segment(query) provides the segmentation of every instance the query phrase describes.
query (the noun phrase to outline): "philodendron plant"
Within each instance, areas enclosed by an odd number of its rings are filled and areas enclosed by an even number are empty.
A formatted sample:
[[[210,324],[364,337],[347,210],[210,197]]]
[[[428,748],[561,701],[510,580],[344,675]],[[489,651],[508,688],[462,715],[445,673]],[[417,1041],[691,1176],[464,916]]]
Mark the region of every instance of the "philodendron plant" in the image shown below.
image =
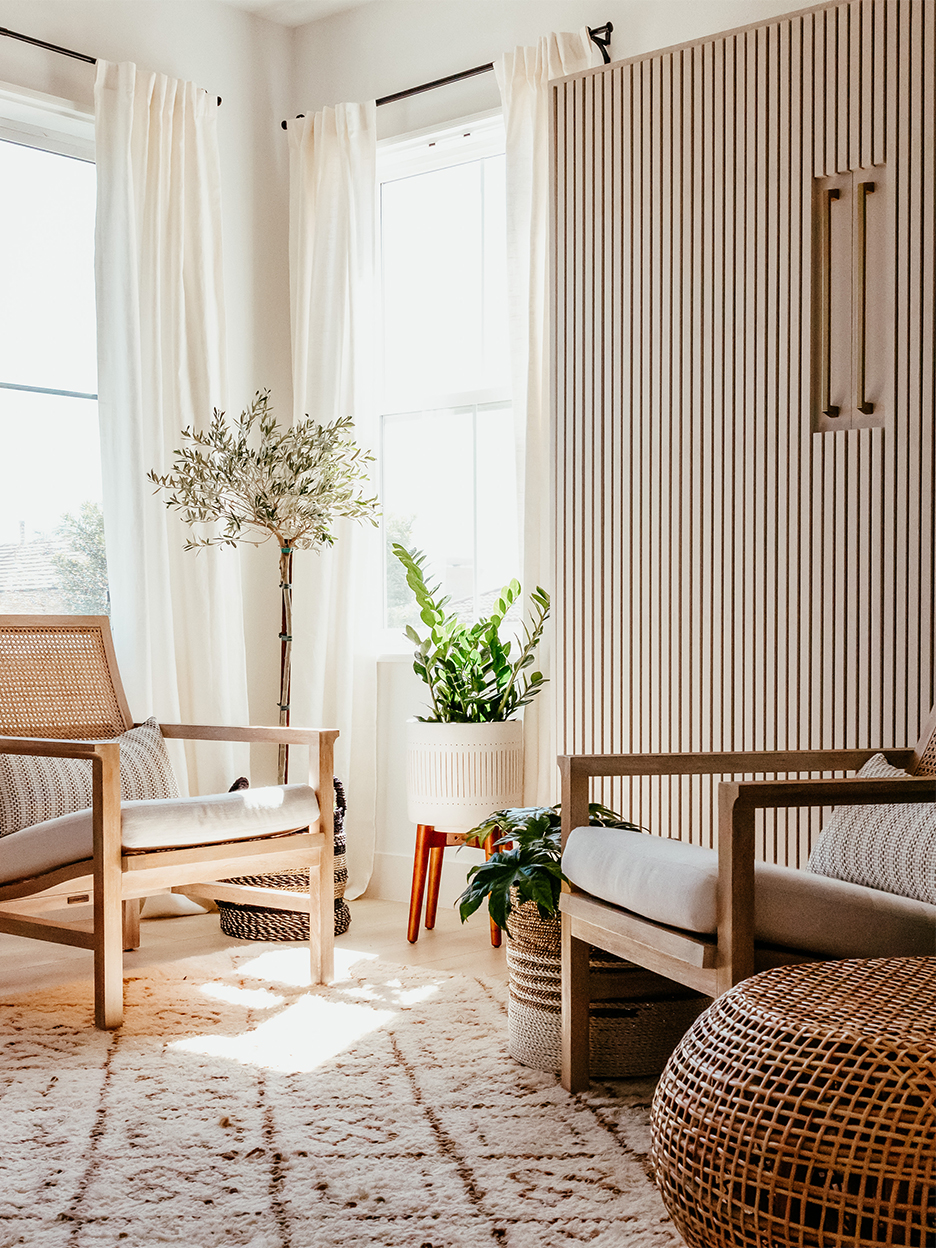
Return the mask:
[[[530,596],[533,607],[532,623],[523,625],[523,637],[514,654],[512,641],[500,639],[499,628],[509,610],[521,594],[521,585],[514,579],[501,589],[492,615],[473,624],[464,624],[454,613],[445,611],[450,599],[440,596],[439,586],[427,584],[424,570],[425,554],[394,543],[392,551],[405,567],[407,580],[420,608],[420,618],[430,631],[424,638],[410,625],[405,633],[415,647],[414,670],[429,687],[432,714],[417,717],[421,722],[446,723],[481,723],[506,721],[532,700],[546,682],[542,672],[530,671],[550,608],[549,594],[539,586]]]
[[[489,818],[466,834],[466,843],[480,845],[490,833],[501,832],[493,846],[510,846],[494,853],[488,861],[473,866],[468,873],[468,885],[458,900],[462,923],[486,901],[490,915],[501,928],[507,928],[507,920],[514,905],[535,901],[541,918],[547,919],[558,915],[561,885],[565,878],[561,869],[561,817],[559,805],[552,807],[513,808],[495,812]],[[599,803],[590,803],[589,808],[589,825],[641,831],[640,827]]]

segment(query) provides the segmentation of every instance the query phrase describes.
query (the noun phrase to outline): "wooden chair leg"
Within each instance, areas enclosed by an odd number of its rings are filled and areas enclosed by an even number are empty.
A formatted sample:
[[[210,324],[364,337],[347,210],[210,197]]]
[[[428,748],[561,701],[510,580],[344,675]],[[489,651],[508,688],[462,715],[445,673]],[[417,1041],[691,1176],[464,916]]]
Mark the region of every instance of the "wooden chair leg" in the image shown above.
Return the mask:
[[[431,826],[419,824],[416,830],[416,841],[407,934],[408,941],[413,944],[418,940],[423,898],[425,888],[431,842],[434,830]]]
[[[441,844],[437,842],[432,844],[429,852],[428,883],[424,926],[428,930],[432,930],[435,925],[437,914],[444,849],[444,840]]]
[[[123,951],[132,951],[138,948],[140,944],[140,920],[141,900],[137,898],[122,902],[123,942]]]
[[[312,985],[332,983],[334,976],[334,919],[332,854],[324,853],[309,871],[310,971]]]
[[[94,972],[95,1023],[99,1029],[114,1029],[120,1027],[123,1021],[123,904],[117,893],[103,898],[100,910],[101,921],[95,923]]]
[[[570,1093],[586,1091],[590,1083],[590,991],[589,944],[572,936],[570,916],[563,914],[561,918],[562,959],[561,964],[561,1041],[562,1053],[561,1076],[562,1086]]]

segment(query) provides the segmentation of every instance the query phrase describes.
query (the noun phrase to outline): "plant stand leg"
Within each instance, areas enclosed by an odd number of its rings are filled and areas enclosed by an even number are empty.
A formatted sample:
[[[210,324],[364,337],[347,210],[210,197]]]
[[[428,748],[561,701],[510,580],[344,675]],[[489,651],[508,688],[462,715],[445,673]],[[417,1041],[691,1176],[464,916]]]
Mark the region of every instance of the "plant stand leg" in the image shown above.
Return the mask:
[[[494,919],[489,918],[491,946],[496,947],[501,947],[502,937],[501,929]],[[485,860],[488,861],[495,852],[494,845],[495,836],[493,830],[485,839],[483,844],[485,855]]]
[[[431,846],[429,854],[428,879],[428,886],[424,926],[428,930],[434,929],[437,915],[443,857],[446,841],[444,835],[440,844],[437,838]],[[439,837],[439,833],[434,833],[435,838]]]
[[[433,827],[419,824],[416,830],[416,842],[407,934],[407,938],[410,943],[415,943],[418,939],[423,898],[425,887],[431,843],[435,831]]]

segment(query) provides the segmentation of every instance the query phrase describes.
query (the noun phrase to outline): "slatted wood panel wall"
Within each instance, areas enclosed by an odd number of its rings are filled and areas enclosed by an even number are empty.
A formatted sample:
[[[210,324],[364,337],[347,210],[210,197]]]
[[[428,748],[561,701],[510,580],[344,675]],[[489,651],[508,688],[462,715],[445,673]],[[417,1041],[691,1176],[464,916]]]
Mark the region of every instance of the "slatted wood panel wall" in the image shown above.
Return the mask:
[[[934,258],[936,254],[936,6],[923,0],[854,0],[563,80],[554,87],[554,320],[561,749],[566,752],[769,749],[912,744],[934,697]],[[879,177],[889,225],[868,242],[880,287],[868,292],[868,340],[875,360],[877,428],[814,433],[810,413],[812,345],[811,281],[815,179],[860,167]],[[711,782],[694,778],[604,793],[650,828],[710,844],[713,824]],[[777,861],[803,861],[818,814],[766,816],[761,852]]]

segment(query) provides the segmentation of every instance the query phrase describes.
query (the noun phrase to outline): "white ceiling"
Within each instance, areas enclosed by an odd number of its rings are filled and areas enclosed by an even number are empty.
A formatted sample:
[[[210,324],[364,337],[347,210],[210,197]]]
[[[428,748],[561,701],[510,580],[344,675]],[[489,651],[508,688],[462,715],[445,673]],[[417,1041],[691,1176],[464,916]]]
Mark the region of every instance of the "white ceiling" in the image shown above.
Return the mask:
[[[292,27],[302,25],[328,16],[337,12],[357,7],[373,0],[223,0],[223,2],[254,13],[279,24]]]

